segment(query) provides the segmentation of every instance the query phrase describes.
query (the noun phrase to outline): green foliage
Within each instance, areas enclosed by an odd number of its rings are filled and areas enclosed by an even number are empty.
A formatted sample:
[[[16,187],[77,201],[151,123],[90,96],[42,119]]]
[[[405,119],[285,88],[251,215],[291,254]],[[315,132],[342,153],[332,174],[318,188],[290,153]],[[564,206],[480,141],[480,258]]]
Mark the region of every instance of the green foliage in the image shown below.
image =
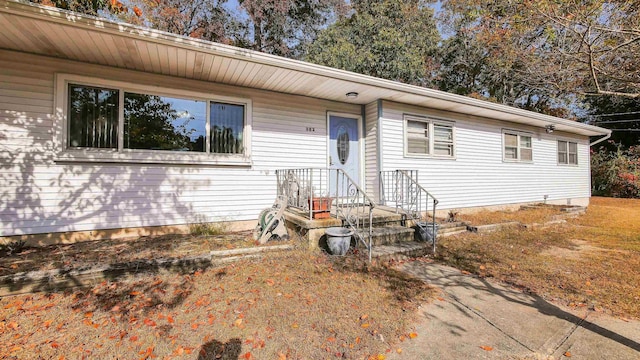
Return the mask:
[[[423,86],[430,85],[433,67],[433,60],[439,39],[432,11],[425,2],[417,0],[406,0],[398,1],[386,0],[366,1],[352,1],[353,12],[350,16],[341,18],[335,23],[319,33],[318,39],[307,47],[306,60],[316,63],[373,76]]]
[[[195,221],[189,224],[190,235],[195,236],[212,236],[221,235],[227,233],[229,229],[229,224],[226,222],[208,222],[204,216],[196,216]]]
[[[640,198],[640,146],[633,146],[625,150],[619,144],[616,151],[609,151],[604,147],[600,147],[598,151],[592,151],[591,155],[592,181],[592,191],[594,195],[627,198]]]

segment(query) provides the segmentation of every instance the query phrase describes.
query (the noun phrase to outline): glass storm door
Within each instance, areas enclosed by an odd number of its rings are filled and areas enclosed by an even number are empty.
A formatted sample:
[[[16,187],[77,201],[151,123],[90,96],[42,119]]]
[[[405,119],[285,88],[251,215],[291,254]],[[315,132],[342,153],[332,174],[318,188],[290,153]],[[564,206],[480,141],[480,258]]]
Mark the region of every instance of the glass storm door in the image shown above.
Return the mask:
[[[360,185],[360,154],[359,143],[358,118],[353,118],[329,115],[329,165],[330,169],[341,169],[348,174],[355,183]]]

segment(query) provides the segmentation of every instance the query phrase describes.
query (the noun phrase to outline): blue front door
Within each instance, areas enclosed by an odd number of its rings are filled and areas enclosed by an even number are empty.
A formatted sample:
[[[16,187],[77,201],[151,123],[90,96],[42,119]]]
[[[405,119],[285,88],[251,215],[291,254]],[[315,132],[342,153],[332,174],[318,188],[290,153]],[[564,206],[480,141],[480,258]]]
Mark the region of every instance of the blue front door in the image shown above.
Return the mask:
[[[331,169],[340,169],[347,173],[356,184],[360,185],[360,148],[359,143],[358,118],[329,115],[329,120],[329,164]]]

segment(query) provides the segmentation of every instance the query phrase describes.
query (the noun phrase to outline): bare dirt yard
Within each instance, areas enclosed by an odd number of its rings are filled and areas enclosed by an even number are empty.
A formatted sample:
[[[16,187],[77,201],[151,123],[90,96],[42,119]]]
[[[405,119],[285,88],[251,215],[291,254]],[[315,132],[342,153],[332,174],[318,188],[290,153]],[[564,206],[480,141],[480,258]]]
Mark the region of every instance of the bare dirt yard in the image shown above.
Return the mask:
[[[434,296],[434,290],[423,283],[393,269],[369,266],[366,262],[352,258],[337,258],[295,250],[282,253],[272,253],[258,259],[240,261],[226,266],[179,274],[162,272],[103,282],[94,287],[67,291],[62,293],[41,293],[0,298],[0,358],[13,359],[316,359],[322,358],[383,359],[388,352],[401,352],[403,343],[423,335],[415,334],[412,324],[417,307]]]
[[[493,277],[542,296],[546,299],[577,307],[585,306],[624,318],[640,318],[640,227],[640,200],[604,198],[593,197],[585,215],[569,220],[564,224],[532,229],[504,229],[494,233],[476,234],[463,234],[446,238],[440,241],[439,260],[456,267],[483,277]],[[530,222],[532,218],[537,221],[546,219],[550,214],[519,211],[511,213],[506,217],[510,221]],[[501,219],[500,214],[482,214],[481,221]]]

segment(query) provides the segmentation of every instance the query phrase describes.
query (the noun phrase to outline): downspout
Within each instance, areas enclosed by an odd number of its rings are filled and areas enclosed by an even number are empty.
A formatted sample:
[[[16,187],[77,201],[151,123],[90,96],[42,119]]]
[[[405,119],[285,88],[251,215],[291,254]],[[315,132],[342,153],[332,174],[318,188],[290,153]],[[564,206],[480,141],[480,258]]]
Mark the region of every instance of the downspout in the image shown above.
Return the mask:
[[[590,142],[590,147],[595,145],[610,138],[612,134],[612,132],[609,132],[608,134],[601,138],[591,143]]]

